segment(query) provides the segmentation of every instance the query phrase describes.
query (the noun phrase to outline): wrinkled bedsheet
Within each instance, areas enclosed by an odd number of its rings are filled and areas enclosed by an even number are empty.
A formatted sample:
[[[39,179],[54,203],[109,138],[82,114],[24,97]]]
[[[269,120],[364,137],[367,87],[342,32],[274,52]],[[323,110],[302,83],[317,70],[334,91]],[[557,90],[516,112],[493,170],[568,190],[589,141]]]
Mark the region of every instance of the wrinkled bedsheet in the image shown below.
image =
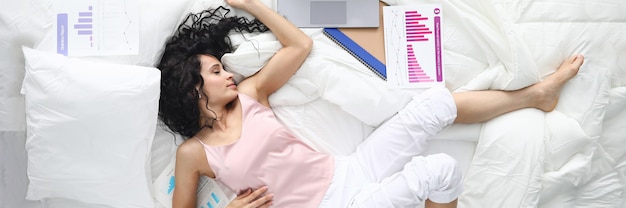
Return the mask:
[[[449,52],[479,61],[487,66],[465,84],[459,83],[459,90],[496,89],[512,90],[525,86],[551,73],[566,58],[574,54],[584,54],[586,60],[578,75],[565,86],[559,103],[555,111],[548,113],[526,110],[512,113],[485,123],[477,144],[474,158],[466,176],[465,191],[460,199],[460,206],[465,207],[626,207],[625,150],[616,150],[626,144],[626,106],[624,102],[626,90],[626,62],[622,59],[626,57],[626,13],[626,1],[522,1],[446,1],[448,21],[457,22],[459,27],[450,30],[469,38],[479,52],[468,56],[450,46]]]
[[[626,49],[626,2],[615,0],[593,1],[531,1],[451,0],[442,2],[444,9],[443,37],[447,86],[451,91],[484,90],[489,89],[516,90],[537,82],[553,72],[563,60],[575,54],[583,54],[587,59],[577,75],[564,88],[555,111],[547,113],[534,109],[525,109],[509,113],[480,125],[466,126],[454,125],[444,131],[439,138],[456,141],[446,148],[453,149],[460,141],[474,144],[472,153],[457,157],[472,157],[465,170],[465,190],[459,200],[459,207],[625,207],[626,187],[626,134]],[[302,67],[286,86],[270,98],[277,114],[294,132],[320,150],[336,154],[348,154],[374,128],[400,108],[419,90],[387,90],[382,82],[353,58],[339,49],[324,37],[320,30],[305,30],[315,41],[314,50]],[[235,53],[225,56],[224,61],[226,67],[245,76],[253,75],[280,46],[272,36],[265,34],[239,39],[241,45]],[[391,5],[438,2],[434,1],[409,1],[384,1]]]

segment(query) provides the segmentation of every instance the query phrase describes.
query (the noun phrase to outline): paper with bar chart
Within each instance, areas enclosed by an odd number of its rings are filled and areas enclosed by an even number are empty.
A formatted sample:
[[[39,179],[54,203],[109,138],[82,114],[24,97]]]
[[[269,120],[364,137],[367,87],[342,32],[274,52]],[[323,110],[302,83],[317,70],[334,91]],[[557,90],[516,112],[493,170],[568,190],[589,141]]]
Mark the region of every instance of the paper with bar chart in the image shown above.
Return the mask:
[[[443,72],[441,34],[442,10],[440,4],[423,4],[421,5],[393,6],[384,7],[383,12],[387,82],[388,88],[426,88],[438,85],[445,85]]]
[[[68,56],[88,56],[111,55],[132,55],[138,53],[139,40],[138,23],[138,5],[137,0],[65,0],[61,1],[54,1],[53,6],[56,17],[55,26],[56,38],[56,52]]]

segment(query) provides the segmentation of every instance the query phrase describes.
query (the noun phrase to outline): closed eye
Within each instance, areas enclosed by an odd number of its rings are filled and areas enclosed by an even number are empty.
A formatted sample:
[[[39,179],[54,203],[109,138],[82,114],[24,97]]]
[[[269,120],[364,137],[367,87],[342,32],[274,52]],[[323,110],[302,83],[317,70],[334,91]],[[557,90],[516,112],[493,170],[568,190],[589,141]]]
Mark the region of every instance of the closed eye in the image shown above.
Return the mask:
[[[219,74],[222,69],[222,68],[220,64],[215,64],[211,66],[210,71],[211,69],[214,74]]]

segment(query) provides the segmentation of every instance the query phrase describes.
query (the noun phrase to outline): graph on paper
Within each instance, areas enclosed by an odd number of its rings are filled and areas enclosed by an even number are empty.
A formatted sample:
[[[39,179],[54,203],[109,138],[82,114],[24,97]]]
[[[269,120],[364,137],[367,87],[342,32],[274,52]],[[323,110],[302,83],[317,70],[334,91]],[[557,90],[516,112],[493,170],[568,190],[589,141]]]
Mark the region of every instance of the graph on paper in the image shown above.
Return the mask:
[[[63,1],[55,1],[53,5],[56,16],[55,26],[56,52],[68,56],[87,56],[110,55],[130,55],[138,53],[138,7],[137,0],[65,0]]]
[[[432,86],[445,84],[443,70],[441,36],[441,22],[442,14],[441,5],[435,4],[425,4],[423,5],[397,6],[389,6],[383,8],[384,33],[385,41],[385,52],[387,71],[387,85],[391,88],[427,88]]]

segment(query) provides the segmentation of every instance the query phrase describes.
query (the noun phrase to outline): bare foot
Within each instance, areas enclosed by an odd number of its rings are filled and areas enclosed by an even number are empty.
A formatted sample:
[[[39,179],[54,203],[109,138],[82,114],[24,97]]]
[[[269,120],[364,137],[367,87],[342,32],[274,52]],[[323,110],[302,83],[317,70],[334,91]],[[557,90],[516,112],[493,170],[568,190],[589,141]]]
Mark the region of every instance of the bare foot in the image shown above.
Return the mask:
[[[564,61],[556,71],[540,82],[530,87],[530,88],[536,90],[531,90],[532,92],[536,92],[537,97],[536,102],[536,108],[548,112],[554,110],[558,102],[559,97],[561,89],[563,88],[564,84],[576,75],[584,61],[584,57],[581,55],[577,55],[571,57]]]

